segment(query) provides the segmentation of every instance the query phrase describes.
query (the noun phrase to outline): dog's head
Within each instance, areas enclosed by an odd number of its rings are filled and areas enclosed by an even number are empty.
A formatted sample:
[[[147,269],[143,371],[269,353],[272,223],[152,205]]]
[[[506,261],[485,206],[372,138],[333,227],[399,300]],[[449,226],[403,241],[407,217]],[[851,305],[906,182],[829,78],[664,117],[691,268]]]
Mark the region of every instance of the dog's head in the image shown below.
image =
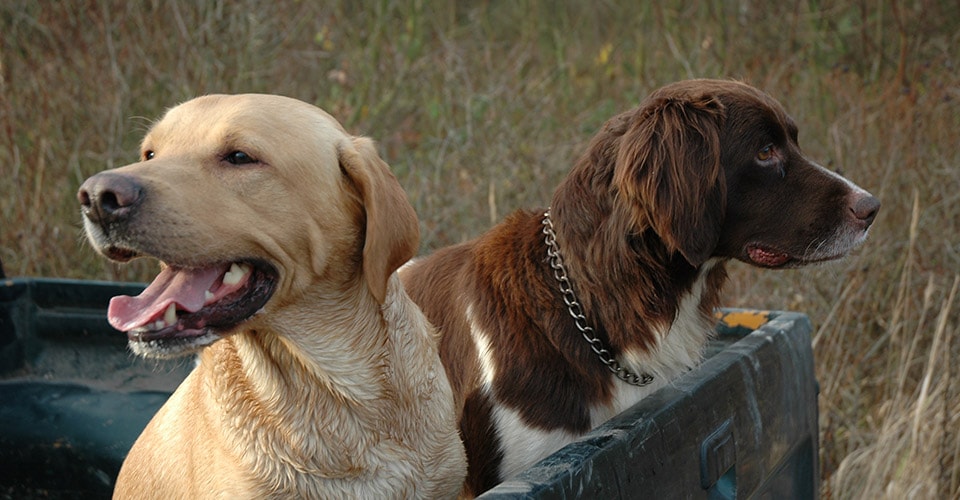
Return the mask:
[[[621,210],[631,233],[654,232],[670,252],[678,252],[689,263],[697,267],[711,257],[735,258],[762,267],[789,267],[841,257],[863,241],[880,205],[878,200],[849,181],[804,157],[797,142],[797,127],[778,102],[757,89],[738,82],[715,80],[688,80],[663,87],[647,98],[639,107],[612,118],[592,142],[590,150],[578,167],[595,168],[598,163],[608,165],[600,170],[609,171],[614,210]]]
[[[99,253],[120,262],[143,256],[160,259],[163,270],[139,297],[114,297],[107,317],[115,328],[127,332],[134,351],[151,357],[187,354],[255,320],[258,311],[270,312],[297,300],[309,287],[327,287],[333,295],[337,289],[360,284],[379,302],[384,302],[389,275],[416,253],[419,232],[415,214],[399,184],[368,139],[350,136],[332,117],[315,107],[288,97],[249,95],[200,97],[173,108],[145,135],[139,162],[95,175],[85,181],[78,192],[87,236]]]

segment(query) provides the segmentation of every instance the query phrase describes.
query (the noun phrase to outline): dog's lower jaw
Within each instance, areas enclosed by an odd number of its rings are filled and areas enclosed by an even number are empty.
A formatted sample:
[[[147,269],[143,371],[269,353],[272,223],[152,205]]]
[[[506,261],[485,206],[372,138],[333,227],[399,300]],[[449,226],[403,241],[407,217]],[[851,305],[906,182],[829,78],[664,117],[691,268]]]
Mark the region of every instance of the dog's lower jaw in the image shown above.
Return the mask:
[[[136,338],[136,334],[129,334],[130,338],[128,342],[129,349],[136,355],[146,358],[159,359],[172,359],[194,354],[206,347],[223,338],[223,336],[211,330],[206,330],[202,335],[191,337],[150,340],[141,340]]]

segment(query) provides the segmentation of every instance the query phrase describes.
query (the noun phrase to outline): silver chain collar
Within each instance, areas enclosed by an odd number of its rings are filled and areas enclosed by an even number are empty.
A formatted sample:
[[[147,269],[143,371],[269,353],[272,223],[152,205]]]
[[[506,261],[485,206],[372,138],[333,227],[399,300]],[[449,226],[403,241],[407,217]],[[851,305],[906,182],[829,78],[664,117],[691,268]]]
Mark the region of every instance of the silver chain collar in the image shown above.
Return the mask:
[[[583,308],[579,302],[570,282],[559,250],[549,208],[544,214],[542,232],[545,236],[550,267],[554,270],[554,275],[559,284],[559,289],[578,330],[602,363],[621,380],[629,384],[640,387],[646,386],[653,382],[654,377],[646,373],[637,374],[622,366],[604,345],[602,340],[596,337],[592,327],[587,324],[587,320],[583,313]]]

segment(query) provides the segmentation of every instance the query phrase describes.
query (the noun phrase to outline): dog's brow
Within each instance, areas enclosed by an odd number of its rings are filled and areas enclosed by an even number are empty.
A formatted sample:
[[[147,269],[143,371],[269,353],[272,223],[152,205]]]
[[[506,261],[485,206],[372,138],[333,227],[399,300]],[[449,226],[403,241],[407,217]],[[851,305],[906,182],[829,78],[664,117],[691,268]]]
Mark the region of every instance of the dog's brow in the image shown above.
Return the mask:
[[[792,138],[794,142],[798,142],[798,132],[799,130],[797,125],[794,121],[790,116],[786,116],[785,126],[788,134],[790,138]]]
[[[789,116],[782,112],[775,109],[767,108],[761,113],[757,114],[756,128],[763,131],[772,139],[776,141],[785,141],[789,138],[796,138],[797,128]]]
[[[263,140],[250,133],[233,129],[225,131],[221,136],[217,142],[220,146],[222,154],[227,154],[236,150],[240,150],[256,157],[260,157],[262,149],[260,146]]]

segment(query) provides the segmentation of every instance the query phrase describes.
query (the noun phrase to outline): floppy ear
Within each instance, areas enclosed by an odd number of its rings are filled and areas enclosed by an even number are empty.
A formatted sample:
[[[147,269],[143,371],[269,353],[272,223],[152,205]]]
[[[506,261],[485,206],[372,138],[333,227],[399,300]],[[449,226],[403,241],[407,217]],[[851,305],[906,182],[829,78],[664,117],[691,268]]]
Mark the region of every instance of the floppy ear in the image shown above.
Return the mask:
[[[352,139],[352,147],[343,144],[338,150],[341,168],[356,186],[361,197],[365,213],[365,236],[363,250],[363,272],[369,288],[376,299],[382,304],[385,299],[388,280],[395,271],[416,254],[419,243],[419,227],[416,215],[399,183],[387,165],[379,156],[371,140],[363,137],[357,137]]]
[[[679,252],[692,265],[699,266],[709,258],[718,242],[724,217],[726,188],[721,169],[719,131],[724,115],[723,105],[711,95],[696,96],[669,96],[653,97],[637,111],[617,147],[614,181],[621,202],[631,206],[636,227],[651,227],[664,242],[669,250]]]

